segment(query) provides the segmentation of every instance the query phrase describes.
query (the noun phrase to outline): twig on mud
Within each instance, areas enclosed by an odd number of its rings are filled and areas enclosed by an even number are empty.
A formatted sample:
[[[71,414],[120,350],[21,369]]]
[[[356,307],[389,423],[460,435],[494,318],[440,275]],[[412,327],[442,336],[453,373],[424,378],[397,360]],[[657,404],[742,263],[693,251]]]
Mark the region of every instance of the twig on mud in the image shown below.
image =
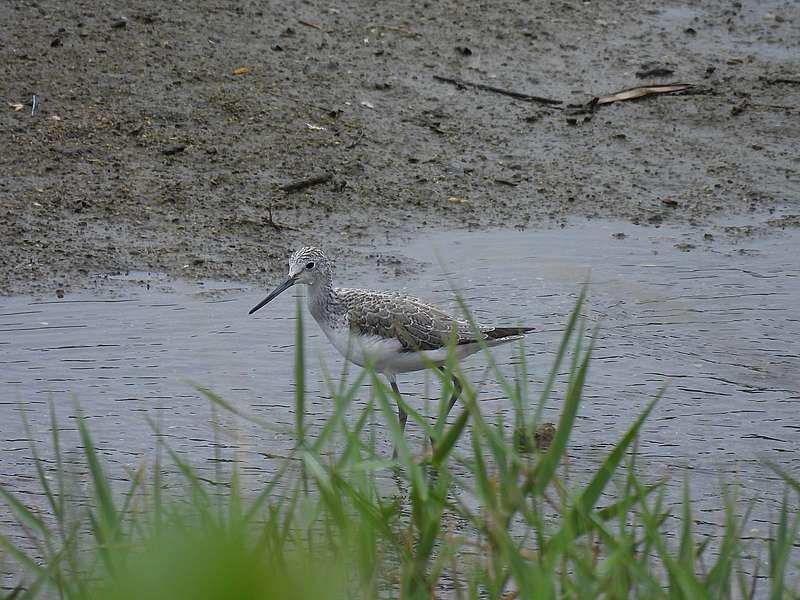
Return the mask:
[[[37,96],[34,94],[32,97],[32,101],[31,116],[34,116],[37,106]]]
[[[772,110],[783,110],[789,112],[793,112],[800,111],[800,107],[796,106],[783,105],[779,105],[759,103],[748,103],[748,106],[755,108],[760,108]]]
[[[781,84],[790,85],[800,85],[800,78],[789,78],[783,77],[771,78],[763,77],[758,78],[763,81],[769,85],[777,85]]]
[[[639,86],[623,90],[604,96],[596,96],[584,104],[568,104],[565,111],[568,123],[574,125],[581,121],[585,122],[591,120],[592,116],[599,106],[620,102],[634,100],[654,95],[670,95],[708,93],[708,89],[693,84],[681,83],[671,83],[667,84]]]
[[[563,103],[559,100],[541,97],[496,87],[491,85],[468,81],[456,78],[452,78],[434,75],[434,79],[438,81],[451,84],[463,88],[470,87],[490,92],[508,96],[513,98],[529,102],[535,102],[547,105],[552,108],[559,108],[553,105],[558,105]]]
[[[283,230],[287,230],[298,231],[298,229],[287,225],[276,222],[273,217],[272,207],[271,205],[267,207],[267,218],[264,220],[266,224],[279,231]]]
[[[320,26],[314,23],[300,19],[298,19],[298,23],[305,26],[319,30],[324,32],[324,29]]]
[[[384,25],[376,24],[372,24],[367,27],[367,29],[380,29],[393,32],[399,33],[406,36],[411,37],[421,37],[422,34],[418,33],[402,27],[396,26]]]
[[[692,84],[680,83],[669,83],[671,84],[658,85],[640,86],[619,91],[609,95],[596,97],[589,103],[595,105],[603,105],[621,101],[632,100],[652,95],[688,93],[697,90],[696,86]]]
[[[363,129],[359,131],[359,134],[355,140],[351,143],[346,146],[345,145],[345,149],[351,149],[357,146],[364,137],[365,133]]]
[[[781,110],[789,113],[800,112],[800,107],[796,106],[780,105],[757,103],[753,103],[747,100],[746,100],[732,107],[730,113],[733,116],[737,116],[749,109],[777,110]]]
[[[290,193],[329,181],[333,177],[329,174],[322,174],[311,177],[291,182],[280,187],[279,190]]]

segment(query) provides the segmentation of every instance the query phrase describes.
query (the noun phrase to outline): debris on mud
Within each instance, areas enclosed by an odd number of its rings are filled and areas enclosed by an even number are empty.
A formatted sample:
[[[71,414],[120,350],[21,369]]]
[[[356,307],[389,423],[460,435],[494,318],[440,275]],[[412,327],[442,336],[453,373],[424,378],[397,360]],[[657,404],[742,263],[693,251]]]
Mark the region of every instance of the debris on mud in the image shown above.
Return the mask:
[[[270,204],[267,208],[267,216],[263,219],[264,223],[277,231],[288,230],[297,231],[297,229],[288,225],[275,221],[273,214],[272,206]]]
[[[651,62],[641,65],[640,70],[635,73],[636,77],[641,79],[650,78],[666,77],[671,75],[674,73],[674,69],[664,64]]]
[[[184,152],[186,148],[186,144],[176,144],[163,149],[162,149],[161,153],[164,155],[169,156],[178,154]]]
[[[638,99],[653,95],[676,94],[684,93],[694,90],[696,86],[692,84],[680,83],[671,83],[671,84],[647,86],[640,86],[619,91],[609,95],[596,97],[590,103],[599,106],[618,102]]]
[[[461,89],[473,88],[511,97],[523,101],[540,103],[554,108],[563,103],[559,100],[531,95],[486,84],[467,81],[462,79],[433,75],[434,79],[441,82],[451,84]]]
[[[591,120],[592,116],[599,106],[625,101],[636,100],[654,95],[674,95],[698,91],[697,85],[682,83],[673,83],[662,85],[639,86],[623,90],[604,96],[596,96],[586,103],[582,104],[568,104],[565,109],[566,120],[568,124],[573,125]]]
[[[279,187],[282,192],[290,193],[302,190],[312,186],[324,183],[332,179],[332,175],[326,173],[294,181]]]

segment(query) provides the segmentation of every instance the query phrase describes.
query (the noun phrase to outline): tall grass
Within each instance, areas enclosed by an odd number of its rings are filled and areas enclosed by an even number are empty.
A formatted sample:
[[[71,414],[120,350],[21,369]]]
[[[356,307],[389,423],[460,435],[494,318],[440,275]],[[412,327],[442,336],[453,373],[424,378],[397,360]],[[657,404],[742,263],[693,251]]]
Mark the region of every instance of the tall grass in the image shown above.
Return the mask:
[[[259,494],[244,494],[236,461],[216,476],[227,484],[221,494],[158,435],[159,450],[150,467],[134,471],[125,490],[112,489],[84,418],[78,413],[79,432],[94,498],[87,508],[76,503],[65,467],[56,415],[51,409],[54,474],[47,472],[31,440],[31,451],[46,510],[27,507],[12,490],[0,487],[0,499],[17,520],[16,535],[0,532],[0,551],[8,558],[2,563],[19,581],[7,598],[122,599],[419,598],[704,598],[797,597],[797,566],[790,563],[791,549],[799,544],[797,500],[800,483],[789,474],[772,467],[786,481],[786,495],[770,537],[761,541],[766,562],[748,558],[759,553],[741,536],[745,520],[737,516],[732,498],[724,499],[726,520],[721,540],[715,549],[694,531],[688,478],[681,507],[665,506],[663,484],[645,484],[637,473],[635,447],[640,430],[657,400],[652,401],[603,460],[588,482],[565,481],[562,468],[588,374],[593,346],[580,325],[581,296],[572,314],[541,393],[531,402],[524,359],[510,380],[489,360],[489,374],[501,383],[514,414],[511,424],[485,417],[476,388],[467,382],[454,359],[447,367],[465,382],[463,396],[448,424],[443,413],[451,391],[450,376],[441,372],[442,398],[433,421],[396,396],[374,371],[364,369],[353,382],[329,383],[333,403],[329,417],[320,429],[307,427],[302,315],[298,312],[296,359],[296,445]],[[559,402],[562,412],[549,447],[528,453],[519,439],[534,439],[546,403]],[[394,406],[398,400],[433,445],[413,448],[401,433]],[[183,480],[185,494],[163,493],[162,461],[169,463]],[[201,390],[215,409],[252,419],[211,391]],[[369,425],[379,417],[386,435],[399,452],[395,461]],[[555,397],[555,377],[568,366],[566,392]],[[353,400],[364,392],[370,396],[360,409]],[[680,530],[668,531],[666,521],[671,514]]]

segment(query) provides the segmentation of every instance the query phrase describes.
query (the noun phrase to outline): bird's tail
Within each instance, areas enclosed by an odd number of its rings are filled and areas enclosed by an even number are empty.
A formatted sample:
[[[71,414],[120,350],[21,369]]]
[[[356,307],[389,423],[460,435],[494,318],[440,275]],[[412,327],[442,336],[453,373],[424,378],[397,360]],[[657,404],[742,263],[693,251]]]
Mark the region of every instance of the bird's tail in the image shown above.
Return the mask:
[[[489,329],[484,332],[492,340],[523,335],[534,330],[532,327],[494,327],[496,328]]]

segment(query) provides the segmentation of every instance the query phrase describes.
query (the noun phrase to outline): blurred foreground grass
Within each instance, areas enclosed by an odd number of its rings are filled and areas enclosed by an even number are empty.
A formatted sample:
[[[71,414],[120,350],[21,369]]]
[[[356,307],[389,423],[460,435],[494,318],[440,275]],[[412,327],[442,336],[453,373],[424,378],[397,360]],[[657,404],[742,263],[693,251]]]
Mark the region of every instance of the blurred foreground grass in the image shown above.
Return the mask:
[[[6,593],[8,598],[199,600],[207,599],[404,598],[704,598],[797,597],[797,565],[789,563],[792,547],[800,545],[798,504],[799,482],[771,464],[787,485],[776,527],[763,540],[743,539],[746,517],[737,515],[733,493],[723,499],[726,517],[724,530],[715,546],[695,534],[687,479],[682,507],[665,507],[663,484],[644,484],[636,472],[636,438],[655,401],[635,420],[587,483],[564,481],[560,468],[579,407],[592,349],[579,320],[582,296],[571,316],[542,391],[531,404],[524,359],[511,381],[489,360],[489,373],[500,381],[513,408],[514,423],[490,422],[482,414],[477,390],[467,383],[451,424],[442,417],[452,388],[449,376],[440,373],[442,391],[438,418],[433,422],[405,404],[409,416],[435,443],[431,449],[414,453],[399,430],[391,389],[371,370],[363,370],[353,383],[330,384],[333,404],[330,416],[319,432],[309,437],[303,418],[306,399],[302,320],[297,314],[295,450],[256,496],[242,494],[236,462],[224,474],[224,494],[205,480],[158,436],[159,452],[153,463],[134,472],[125,493],[112,490],[84,419],[78,419],[84,457],[91,479],[93,502],[87,508],[71,496],[55,414],[51,406],[55,475],[47,473],[31,440],[39,487],[47,502],[47,511],[35,511],[19,501],[12,490],[0,488],[0,498],[26,537],[25,551],[10,532],[0,532],[0,565],[18,578],[19,585]],[[530,454],[519,441],[534,439],[545,403],[559,401],[562,414],[548,449]],[[398,460],[390,461],[366,427],[376,412],[382,415],[386,431],[398,449]],[[162,455],[182,475],[186,494],[164,496]],[[201,390],[216,409],[251,419],[209,390]],[[554,382],[566,364],[570,373],[564,397],[554,398]],[[358,413],[352,403],[366,379],[370,384],[370,399]],[[386,492],[386,472],[392,473],[398,491]],[[668,532],[664,524],[671,514],[681,530]],[[454,360],[448,368],[464,377]]]

